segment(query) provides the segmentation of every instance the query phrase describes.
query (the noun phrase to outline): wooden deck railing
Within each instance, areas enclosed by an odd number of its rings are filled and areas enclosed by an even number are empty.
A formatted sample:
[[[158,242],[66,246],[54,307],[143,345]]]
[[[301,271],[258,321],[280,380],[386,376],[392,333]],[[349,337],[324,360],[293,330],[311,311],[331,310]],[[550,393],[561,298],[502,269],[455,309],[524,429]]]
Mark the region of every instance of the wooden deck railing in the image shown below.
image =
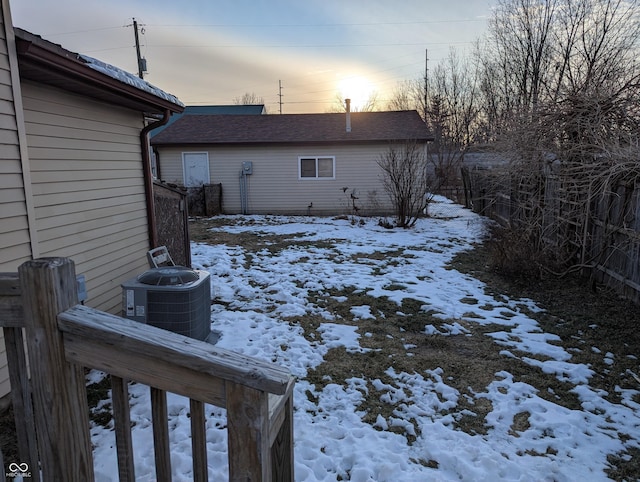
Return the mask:
[[[63,257],[29,261],[21,266],[17,275],[0,275],[0,325],[4,328],[10,367],[13,403],[18,429],[20,462],[28,464],[32,471],[40,470],[44,481],[86,481],[94,479],[84,368],[94,368],[112,375],[112,404],[120,481],[135,481],[134,450],[131,437],[127,382],[132,381],[148,385],[151,391],[156,477],[157,481],[171,481],[171,470],[166,391],[190,398],[193,469],[193,481],[208,480],[204,403],[227,408],[229,479],[233,481],[293,481],[293,378],[288,371],[276,365],[225,350],[197,340],[105,313],[77,304],[76,281],[73,262]],[[22,326],[25,330],[30,373],[28,378],[22,336]]]

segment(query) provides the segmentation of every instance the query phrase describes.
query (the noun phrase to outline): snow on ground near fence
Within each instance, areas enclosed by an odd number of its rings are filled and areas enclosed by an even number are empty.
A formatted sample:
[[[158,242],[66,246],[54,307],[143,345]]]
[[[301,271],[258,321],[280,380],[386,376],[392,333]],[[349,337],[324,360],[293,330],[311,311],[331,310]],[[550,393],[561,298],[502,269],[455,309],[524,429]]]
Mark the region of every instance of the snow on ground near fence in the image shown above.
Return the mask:
[[[506,299],[492,310],[486,307],[499,303],[484,292],[482,282],[444,266],[454,255],[482,238],[486,220],[439,197],[430,212],[437,217],[420,220],[413,230],[388,230],[378,226],[376,219],[366,219],[363,224],[332,218],[257,216],[233,217],[225,231],[289,235],[297,241],[274,253],[264,250],[250,255],[238,246],[192,244],[193,267],[210,271],[213,291],[212,328],[220,333],[219,346],[281,364],[299,377],[295,392],[295,472],[297,481],[355,481],[398,482],[466,480],[547,480],[551,481],[606,480],[607,456],[638,445],[640,438],[640,406],[632,400],[638,391],[619,388],[622,404],[606,402],[603,394],[589,387],[590,367],[572,362],[572,355],[554,343],[556,336],[542,332],[538,324],[518,308],[538,309],[532,301]],[[375,379],[370,381],[386,400],[402,402],[389,418],[378,416],[374,426],[364,422],[357,408],[368,382],[360,377],[329,384],[320,391],[304,379],[309,370],[320,365],[329,349],[344,346],[349,353],[363,351],[356,327],[342,324],[314,300],[310,293],[355,286],[374,297],[386,296],[399,302],[404,298],[419,300],[423,308],[450,322],[438,327],[425,326],[425,334],[451,335],[465,332],[460,320],[505,326],[491,335],[503,349],[502,356],[513,357],[523,352],[538,358],[523,357],[524,361],[573,384],[585,410],[571,410],[538,397],[537,389],[516,379],[506,371],[495,373],[494,379],[475,399],[488,399],[493,407],[487,418],[488,434],[472,435],[453,429],[454,410],[461,394],[449,385],[440,368],[420,369],[408,374],[389,368],[386,374],[395,381],[394,386]],[[137,480],[150,481],[155,479],[149,394],[147,387],[131,386],[133,434]],[[169,393],[168,406],[174,481],[191,480],[189,400]],[[227,480],[225,411],[207,405],[207,443],[210,481]],[[117,481],[114,432],[100,427],[92,428],[97,481]],[[303,336],[303,329],[284,321],[285,317],[315,314],[324,319],[313,342]],[[529,411],[529,428],[515,434],[512,428],[515,414]],[[389,428],[402,425],[411,434],[415,422],[421,429],[413,443]],[[367,305],[352,308],[353,317],[363,319],[379,316]],[[331,240],[314,248],[298,242]],[[386,258],[365,256],[373,252],[388,253]],[[426,466],[424,461],[436,461],[437,468]],[[405,256],[394,260],[400,250]]]

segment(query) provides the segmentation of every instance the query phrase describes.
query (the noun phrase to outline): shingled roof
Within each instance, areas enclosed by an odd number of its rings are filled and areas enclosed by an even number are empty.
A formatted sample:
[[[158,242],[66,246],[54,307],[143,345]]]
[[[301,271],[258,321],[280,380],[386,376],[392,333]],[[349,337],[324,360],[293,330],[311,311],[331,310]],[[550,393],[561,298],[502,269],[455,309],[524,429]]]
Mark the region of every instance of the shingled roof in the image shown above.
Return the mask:
[[[292,143],[346,143],[359,142],[412,141],[425,142],[433,140],[433,136],[427,132],[426,126],[416,111],[395,111],[391,112],[351,112],[351,132],[346,131],[346,113],[261,115],[210,115],[184,116],[151,139],[151,144],[156,146],[165,145],[257,144]]]

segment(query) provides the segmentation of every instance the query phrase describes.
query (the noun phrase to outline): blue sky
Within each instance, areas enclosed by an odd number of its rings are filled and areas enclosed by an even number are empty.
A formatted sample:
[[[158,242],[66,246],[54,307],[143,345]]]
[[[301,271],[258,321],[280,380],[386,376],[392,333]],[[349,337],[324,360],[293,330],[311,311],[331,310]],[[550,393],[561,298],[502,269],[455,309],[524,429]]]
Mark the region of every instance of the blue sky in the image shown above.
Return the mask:
[[[357,109],[358,99],[376,91],[380,103],[384,103],[398,82],[424,76],[426,49],[430,68],[446,56],[452,46],[463,53],[485,30],[494,0],[451,0],[444,2],[424,0],[369,1],[363,0],[233,0],[182,0],[113,0],[109,1],[85,0],[10,0],[14,25],[39,35],[70,50],[89,55],[134,73],[137,69],[132,21],[135,17],[145,31],[140,37],[143,56],[147,59],[148,69],[145,80],[177,96],[187,105],[229,104],[247,92],[263,98],[271,113],[279,112],[279,80],[282,84],[282,113],[325,112],[334,106],[338,97],[351,96]]]

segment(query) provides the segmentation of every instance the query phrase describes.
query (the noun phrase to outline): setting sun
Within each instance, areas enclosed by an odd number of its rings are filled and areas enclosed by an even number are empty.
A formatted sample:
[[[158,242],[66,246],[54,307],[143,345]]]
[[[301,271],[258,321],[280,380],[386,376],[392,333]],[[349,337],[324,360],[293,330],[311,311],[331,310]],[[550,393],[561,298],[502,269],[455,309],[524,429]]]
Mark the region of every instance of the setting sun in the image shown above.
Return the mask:
[[[351,108],[354,112],[364,108],[374,92],[373,84],[366,78],[358,75],[341,78],[338,82],[338,89],[341,99],[351,98]]]

